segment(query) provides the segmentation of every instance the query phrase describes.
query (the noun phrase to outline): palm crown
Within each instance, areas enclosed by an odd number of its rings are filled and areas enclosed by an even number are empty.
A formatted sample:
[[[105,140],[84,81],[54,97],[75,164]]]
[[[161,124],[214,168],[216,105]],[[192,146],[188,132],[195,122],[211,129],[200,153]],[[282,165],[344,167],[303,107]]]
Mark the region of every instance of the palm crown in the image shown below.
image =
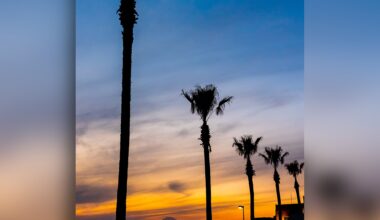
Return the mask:
[[[296,176],[302,173],[304,165],[304,163],[299,164],[297,160],[294,161],[288,164],[285,164],[286,169],[287,169],[289,174],[295,176]]]
[[[137,11],[136,10],[136,1],[134,0],[127,1],[123,0],[121,0],[121,3],[119,8],[117,11],[118,15],[119,13],[119,18],[120,22],[123,27],[127,26],[127,24],[132,25],[137,23],[138,15]]]
[[[233,147],[237,147],[236,148],[237,153],[245,158],[249,158],[249,157],[257,152],[258,144],[262,138],[262,137],[257,138],[255,142],[253,144],[253,140],[251,135],[245,135],[240,138],[240,140],[239,140],[235,138],[234,139]]]
[[[264,158],[266,164],[271,164],[276,169],[280,164],[284,164],[284,158],[290,154],[288,152],[284,152],[282,148],[280,146],[276,146],[276,148],[273,148],[265,147],[265,154],[261,154],[261,152],[259,155]]]
[[[190,102],[191,106],[191,112],[194,113],[196,112],[201,118],[203,121],[207,121],[214,111],[214,109],[217,115],[222,114],[226,104],[231,102],[233,96],[224,97],[219,102],[219,94],[216,87],[211,84],[204,87],[198,86],[193,90],[186,92],[182,89],[182,95]]]

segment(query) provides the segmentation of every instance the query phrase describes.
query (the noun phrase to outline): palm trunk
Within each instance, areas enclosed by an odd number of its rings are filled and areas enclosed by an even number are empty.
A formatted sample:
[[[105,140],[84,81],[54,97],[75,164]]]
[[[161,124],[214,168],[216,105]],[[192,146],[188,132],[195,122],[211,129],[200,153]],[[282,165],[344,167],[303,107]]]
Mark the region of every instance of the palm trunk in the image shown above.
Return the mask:
[[[210,133],[209,128],[206,121],[204,121],[202,126],[201,127],[201,135],[200,139],[202,142],[203,147],[204,151],[205,174],[206,195],[206,219],[208,220],[212,220],[212,216],[211,195],[211,178],[210,161],[210,157],[209,155],[211,150],[210,141]]]
[[[296,191],[298,204],[301,204],[300,196],[299,191],[299,185],[297,179],[296,175],[295,177],[294,175],[295,181],[294,187]]]
[[[127,193],[128,171],[129,148],[130,130],[130,112],[131,90],[131,72],[132,54],[133,32],[133,28],[136,21],[135,2],[134,0],[121,0],[119,11],[120,21],[123,28],[122,34],[123,40],[123,56],[122,79],[121,116],[120,150],[118,185],[117,193],[116,212],[116,220],[126,220],[126,199]]]
[[[254,195],[253,180],[252,178],[254,174],[253,171],[252,162],[251,164],[250,158],[247,158],[246,173],[248,178],[250,194],[250,219],[253,220],[254,220]]]
[[[280,220],[282,220],[282,212],[281,201],[280,188],[279,183],[280,185],[280,177],[276,169],[275,168],[274,175],[274,179],[276,186],[276,191],[278,203],[279,219]]]

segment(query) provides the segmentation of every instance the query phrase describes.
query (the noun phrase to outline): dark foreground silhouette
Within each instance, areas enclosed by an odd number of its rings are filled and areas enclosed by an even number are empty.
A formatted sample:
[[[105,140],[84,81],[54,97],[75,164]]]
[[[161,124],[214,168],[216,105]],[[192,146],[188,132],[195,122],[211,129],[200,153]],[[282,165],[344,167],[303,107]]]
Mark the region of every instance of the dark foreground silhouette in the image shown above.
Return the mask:
[[[207,85],[204,87],[198,86],[193,90],[186,92],[182,90],[182,95],[190,102],[191,106],[191,112],[199,115],[203,123],[201,127],[201,133],[200,140],[201,140],[204,152],[205,173],[206,193],[206,214],[207,220],[212,220],[211,193],[211,184],[210,157],[209,155],[211,151],[210,138],[211,138],[210,133],[209,127],[207,123],[208,120],[215,110],[216,115],[222,115],[226,104],[231,102],[233,96],[230,96],[223,98],[218,102],[219,96],[217,89],[214,85]]]
[[[259,155],[264,158],[265,163],[269,165],[272,165],[274,169],[274,176],[273,176],[275,183],[276,187],[276,191],[278,203],[279,215],[279,219],[282,219],[281,201],[280,188],[280,178],[279,174],[277,170],[279,166],[280,165],[284,164],[285,157],[289,155],[289,153],[287,152],[283,152],[283,149],[279,146],[275,147],[277,148],[272,148],[266,147],[265,149],[265,153],[263,154],[260,153]]]
[[[287,169],[289,174],[293,176],[295,181],[294,186],[296,192],[298,204],[301,204],[301,202],[299,190],[299,184],[297,180],[297,176],[301,174],[304,166],[304,163],[299,164],[297,160],[296,160],[291,163],[287,164],[285,164],[285,166]]]
[[[255,142],[253,144],[252,136],[248,135],[244,136],[242,136],[239,140],[235,138],[234,139],[233,147],[235,147],[237,152],[240,156],[242,156],[247,160],[246,167],[246,174],[248,178],[250,194],[250,220],[254,220],[254,194],[253,179],[252,179],[255,174],[255,169],[254,171],[253,166],[250,157],[254,155],[257,151],[258,147],[258,143],[261,141],[262,137],[257,138]]]
[[[116,206],[116,220],[126,220],[126,197],[127,193],[128,171],[129,148],[130,130],[130,112],[131,90],[131,75],[132,55],[133,33],[134,24],[137,22],[137,13],[135,9],[136,4],[135,0],[122,0],[118,11],[120,23],[122,27],[123,55],[122,80],[121,115],[121,123],[120,146],[119,174],[118,179],[117,199]]]

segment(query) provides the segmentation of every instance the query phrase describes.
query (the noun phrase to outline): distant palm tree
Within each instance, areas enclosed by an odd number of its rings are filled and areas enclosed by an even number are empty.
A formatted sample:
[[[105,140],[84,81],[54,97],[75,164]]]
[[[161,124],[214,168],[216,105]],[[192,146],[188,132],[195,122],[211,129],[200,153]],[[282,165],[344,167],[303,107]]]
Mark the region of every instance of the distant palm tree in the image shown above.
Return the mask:
[[[304,163],[299,164],[297,160],[296,160],[291,163],[287,164],[285,164],[286,169],[287,169],[289,174],[293,176],[295,181],[294,186],[294,187],[296,191],[298,204],[301,204],[300,196],[299,191],[299,185],[297,180],[297,176],[302,173],[303,167],[304,167]]]
[[[206,214],[207,220],[212,220],[211,193],[211,181],[210,160],[209,153],[211,152],[210,137],[211,139],[209,127],[207,123],[208,120],[214,111],[218,115],[223,114],[224,109],[226,104],[231,102],[233,97],[230,96],[223,98],[218,102],[219,96],[217,89],[214,85],[207,85],[204,87],[198,86],[193,90],[186,92],[182,89],[182,95],[190,102],[191,106],[191,112],[199,115],[203,123],[201,127],[201,133],[200,140],[201,140],[204,152],[205,174],[206,196]]]
[[[236,150],[239,155],[244,157],[247,161],[246,168],[246,174],[248,178],[250,193],[250,208],[251,220],[254,220],[254,193],[253,182],[252,178],[255,174],[255,171],[251,162],[250,156],[254,155],[257,152],[258,144],[261,141],[262,137],[257,138],[255,142],[253,144],[252,140],[252,136],[251,135],[241,136],[240,140],[233,138],[234,140],[233,147],[236,147]]]
[[[265,154],[261,154],[261,152],[259,155],[264,158],[266,164],[269,164],[273,166],[274,170],[274,176],[273,176],[276,186],[276,190],[278,203],[279,215],[279,219],[282,220],[281,201],[280,188],[279,183],[280,185],[280,178],[279,174],[277,170],[279,166],[280,165],[284,164],[284,158],[290,154],[287,152],[283,152],[283,150],[280,146],[276,146],[276,148],[272,148],[266,147],[265,150]]]
[[[116,209],[116,220],[126,220],[126,199],[127,193],[128,171],[129,150],[130,128],[130,112],[131,90],[131,75],[132,55],[133,33],[134,24],[136,24],[137,19],[136,4],[135,0],[121,0],[120,6],[118,12],[120,23],[122,27],[123,53],[122,82],[121,109],[120,155],[118,183]]]

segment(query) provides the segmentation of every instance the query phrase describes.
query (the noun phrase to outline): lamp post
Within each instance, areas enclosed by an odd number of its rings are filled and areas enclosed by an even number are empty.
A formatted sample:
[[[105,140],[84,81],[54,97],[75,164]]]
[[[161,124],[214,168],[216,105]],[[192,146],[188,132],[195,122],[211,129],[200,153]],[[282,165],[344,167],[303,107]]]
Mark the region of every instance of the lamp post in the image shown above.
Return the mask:
[[[245,206],[241,205],[237,207],[240,209],[242,209],[243,216],[243,220],[244,220],[245,216],[244,215],[244,207]]]

